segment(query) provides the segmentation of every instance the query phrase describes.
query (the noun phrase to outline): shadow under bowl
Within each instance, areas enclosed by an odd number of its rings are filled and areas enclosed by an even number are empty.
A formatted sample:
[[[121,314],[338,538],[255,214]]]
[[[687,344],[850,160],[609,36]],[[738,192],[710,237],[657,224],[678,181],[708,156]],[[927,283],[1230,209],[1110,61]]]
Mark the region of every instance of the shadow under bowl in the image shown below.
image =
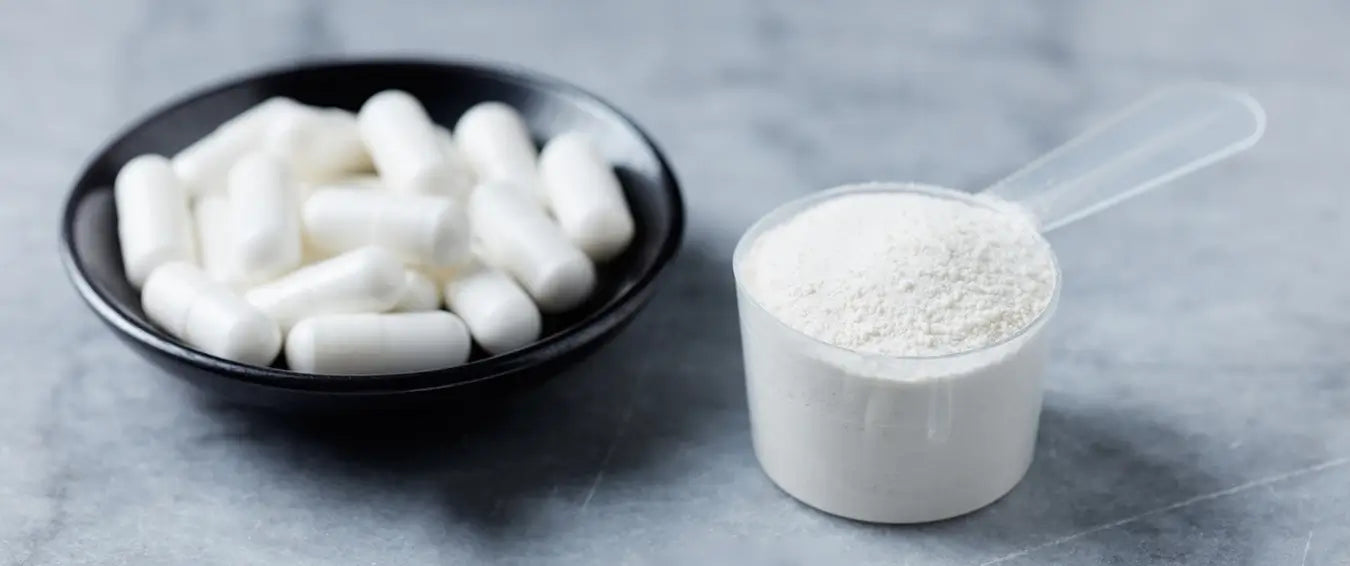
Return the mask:
[[[61,251],[64,265],[79,294],[115,333],[141,355],[170,374],[229,401],[293,412],[403,411],[452,405],[470,406],[501,398],[552,377],[596,351],[618,333],[649,300],[655,279],[679,249],[685,222],[684,208],[676,177],[653,141],[617,108],[574,86],[529,72],[479,64],[406,60],[382,60],[311,64],[234,79],[169,104],[132,125],[95,154],[68,195],[61,228]],[[477,349],[468,363],[455,367],[411,373],[352,376],[307,374],[290,370],[280,361],[270,367],[251,366],[208,355],[170,336],[151,323],[142,310],[138,291],[129,284],[123,270],[112,187],[116,173],[129,159],[147,152],[169,156],[209,133],[222,122],[270,97],[286,96],[311,105],[337,107],[355,111],[370,96],[385,89],[402,89],[419,99],[435,122],[450,127],[467,108],[482,101],[502,101],[519,110],[537,143],[566,131],[581,130],[591,135],[619,176],[637,228],[631,246],[619,257],[598,266],[598,285],[592,297],[582,306],[562,315],[546,316],[541,340],[521,349],[492,357]]]

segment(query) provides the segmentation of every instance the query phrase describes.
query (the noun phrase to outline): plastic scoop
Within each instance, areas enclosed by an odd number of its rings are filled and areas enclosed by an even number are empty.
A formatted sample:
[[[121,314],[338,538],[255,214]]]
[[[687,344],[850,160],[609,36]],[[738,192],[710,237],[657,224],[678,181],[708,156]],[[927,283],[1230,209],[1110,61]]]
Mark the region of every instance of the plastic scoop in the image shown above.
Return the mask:
[[[1221,85],[1201,84],[1170,88],[1146,98],[1121,112],[1116,117],[1064,144],[983,191],[980,195],[991,195],[1020,206],[1037,220],[1043,233],[1105,210],[1123,201],[1252,147],[1263,136],[1266,120],[1264,110],[1254,98],[1243,92]]]

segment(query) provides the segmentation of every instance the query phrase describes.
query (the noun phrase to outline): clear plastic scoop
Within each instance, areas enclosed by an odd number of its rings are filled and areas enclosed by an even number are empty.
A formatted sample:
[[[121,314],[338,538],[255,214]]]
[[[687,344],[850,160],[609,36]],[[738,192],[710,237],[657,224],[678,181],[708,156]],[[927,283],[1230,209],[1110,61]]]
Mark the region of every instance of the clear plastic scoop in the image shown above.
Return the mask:
[[[1170,88],[1139,101],[1112,119],[1061,146],[986,189],[981,195],[991,195],[1019,205],[1036,218],[1043,233],[1102,211],[1125,200],[1245,150],[1255,144],[1264,133],[1266,118],[1260,103],[1245,93],[1222,85],[1202,84]]]

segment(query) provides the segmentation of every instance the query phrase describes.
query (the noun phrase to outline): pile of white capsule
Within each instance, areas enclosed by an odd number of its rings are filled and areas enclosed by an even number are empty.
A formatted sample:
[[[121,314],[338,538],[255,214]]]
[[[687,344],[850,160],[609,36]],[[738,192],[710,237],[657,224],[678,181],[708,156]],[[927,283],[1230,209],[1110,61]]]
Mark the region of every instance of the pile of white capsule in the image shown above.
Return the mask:
[[[634,222],[614,172],[589,136],[580,132],[562,133],[537,150],[520,115],[508,105],[487,101],[465,111],[451,131],[432,122],[422,104],[407,92],[388,90],[370,97],[356,114],[341,109],[312,107],[287,98],[272,98],[231,119],[171,158],[147,154],[130,160],[117,175],[114,192],[126,277],[141,290],[144,313],[166,332],[211,355],[249,364],[269,365],[284,348],[287,365],[297,371],[332,374],[375,374],[446,368],[466,362],[473,341],[493,355],[529,345],[541,336],[541,314],[567,311],[587,300],[597,282],[595,265],[620,255],[633,238]]]

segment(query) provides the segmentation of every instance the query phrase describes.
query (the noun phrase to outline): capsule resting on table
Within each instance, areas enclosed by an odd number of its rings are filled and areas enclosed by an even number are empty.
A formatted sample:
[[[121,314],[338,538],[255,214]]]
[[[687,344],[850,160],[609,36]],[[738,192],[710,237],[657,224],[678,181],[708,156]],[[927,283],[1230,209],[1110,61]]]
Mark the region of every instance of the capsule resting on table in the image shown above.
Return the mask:
[[[510,106],[500,102],[483,102],[472,107],[463,114],[457,123],[454,132],[454,140],[477,172],[478,182],[503,181],[522,189],[541,204],[547,203],[537,170],[537,151],[522,117]]]
[[[402,296],[405,279],[404,267],[396,257],[386,250],[376,247],[364,247],[297,270],[276,280],[253,288],[245,296],[246,300],[269,316],[284,329],[288,329],[302,318],[327,314],[378,312],[386,311],[393,307]]]
[[[415,312],[437,310],[441,307],[441,295],[437,286],[427,275],[416,269],[405,269],[405,281],[403,294],[391,310],[395,312]]]
[[[229,225],[228,231],[229,260],[241,279],[248,284],[262,283],[294,270],[302,261],[301,234],[296,189],[285,166],[277,156],[256,152],[244,156],[231,168],[228,179]]]
[[[273,97],[232,118],[218,127],[211,133],[195,142],[175,155],[172,160],[174,171],[182,181],[189,193],[195,195],[224,190],[228,172],[238,159],[248,152],[258,149],[269,126],[285,116],[302,111],[302,105],[286,97]]]
[[[179,181],[175,176],[167,159],[156,155],[142,155],[131,160],[119,171],[114,184],[114,198],[118,222],[118,233],[125,273],[132,284],[139,288],[155,268],[170,261],[196,262],[194,236],[187,196]]]
[[[468,260],[471,237],[470,225],[464,207],[449,197],[398,193],[357,188],[326,188],[312,192],[303,206],[303,223],[307,240],[320,251],[339,252],[367,245],[379,245],[393,252],[405,261],[433,267],[451,267]]]
[[[386,90],[373,96],[365,102],[357,116],[359,132],[381,178],[391,190],[404,193],[434,194],[463,197],[453,192],[458,188],[432,123],[422,105],[408,93],[396,90]]]
[[[142,307],[148,317],[168,333],[196,348],[215,356],[243,363],[264,366],[270,364],[280,350],[281,336],[277,325],[260,311],[243,300],[223,284],[212,280],[197,266],[182,262],[172,262],[159,267],[149,276],[142,293]]]
[[[634,223],[619,181],[610,165],[600,153],[589,136],[580,132],[572,132],[555,137],[547,143],[540,155],[539,170],[553,214],[566,236],[594,261],[601,262],[619,255],[630,243],[634,234]]]
[[[286,113],[270,124],[264,135],[263,146],[270,152],[283,158],[298,182],[315,183],[335,180],[351,174],[369,170],[373,165],[360,135],[355,115],[342,109],[330,108],[315,108],[302,105],[299,111]]]
[[[589,296],[595,284],[596,276],[594,266],[588,257],[568,241],[561,231],[540,207],[523,196],[519,190],[500,182],[488,182],[475,189],[470,199],[469,216],[475,238],[481,247],[484,259],[512,275],[532,297],[542,311],[549,313],[565,311],[578,305]]]
[[[416,313],[328,315],[303,319],[290,330],[286,342],[286,358],[290,369],[310,373],[353,375],[412,372],[446,368],[462,364],[469,356],[471,343],[465,324],[455,315],[445,311],[429,311]]]
[[[474,340],[490,354],[501,354],[527,345],[538,339],[542,326],[541,314],[532,299],[510,276],[490,266],[477,265],[448,277],[444,287],[445,300],[449,309],[462,318]]]

